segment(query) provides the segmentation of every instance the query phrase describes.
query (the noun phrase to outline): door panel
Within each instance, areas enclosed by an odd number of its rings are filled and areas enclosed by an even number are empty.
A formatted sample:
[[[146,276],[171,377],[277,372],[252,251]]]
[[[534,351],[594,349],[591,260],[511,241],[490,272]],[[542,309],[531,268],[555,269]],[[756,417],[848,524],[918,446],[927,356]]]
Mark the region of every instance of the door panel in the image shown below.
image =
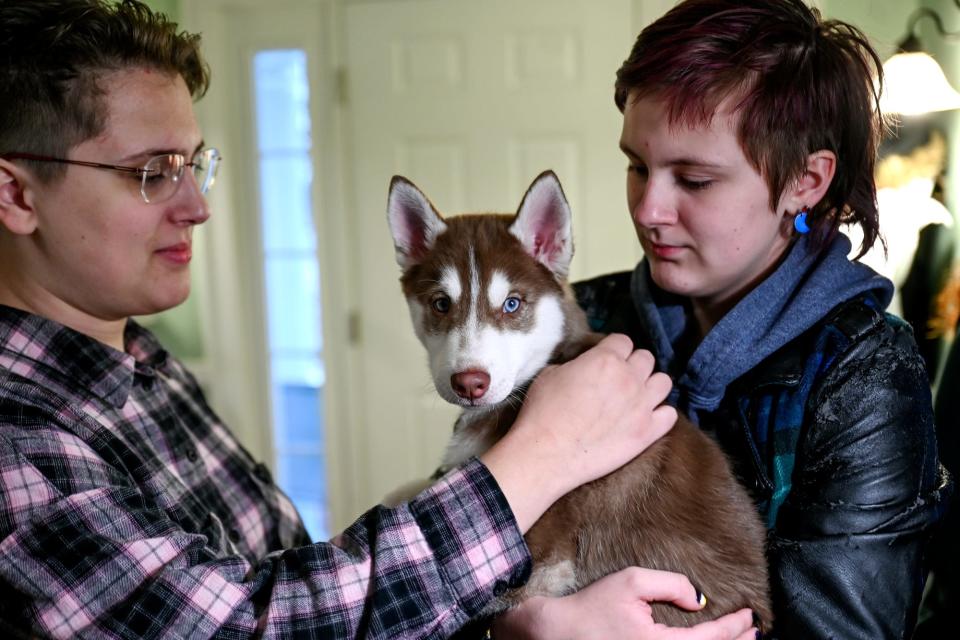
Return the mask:
[[[433,391],[423,350],[414,337],[397,280],[400,275],[384,215],[390,176],[402,173],[420,186],[442,212],[515,211],[529,183],[545,168],[555,169],[573,208],[576,248],[573,278],[632,267],[639,254],[624,202],[624,162],[618,150],[620,118],[611,98],[615,71],[628,52],[634,37],[630,0],[563,0],[533,1],[407,0],[347,3],[345,10],[345,55],[348,66],[350,176],[358,256],[355,263],[361,332],[360,364],[365,394],[360,438],[367,474],[360,494],[369,504],[403,481],[429,474],[438,462],[456,413]]]

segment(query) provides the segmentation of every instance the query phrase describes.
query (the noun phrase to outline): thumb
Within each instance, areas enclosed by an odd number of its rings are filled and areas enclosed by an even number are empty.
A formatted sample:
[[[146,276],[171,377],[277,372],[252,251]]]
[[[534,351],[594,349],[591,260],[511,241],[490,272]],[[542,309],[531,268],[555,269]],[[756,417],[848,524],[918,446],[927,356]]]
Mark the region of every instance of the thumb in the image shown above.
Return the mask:
[[[749,609],[744,609],[709,622],[702,623],[687,629],[671,629],[672,633],[666,634],[663,640],[739,640],[744,637],[749,638],[755,638],[759,632],[753,629],[753,612]]]

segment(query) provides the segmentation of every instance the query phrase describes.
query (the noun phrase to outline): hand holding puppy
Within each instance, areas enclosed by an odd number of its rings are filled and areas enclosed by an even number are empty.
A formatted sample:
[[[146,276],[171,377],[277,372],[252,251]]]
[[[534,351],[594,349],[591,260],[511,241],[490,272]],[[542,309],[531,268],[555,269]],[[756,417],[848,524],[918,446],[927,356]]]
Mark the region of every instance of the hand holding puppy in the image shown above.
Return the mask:
[[[495,621],[492,636],[520,640],[537,640],[541,638],[589,640],[615,640],[619,638],[638,640],[755,640],[758,636],[751,611],[746,609],[685,629],[672,628],[654,622],[649,603],[654,601],[671,602],[682,608],[694,611],[703,607],[706,601],[685,576],[675,573],[632,567],[604,577],[581,590],[563,598],[536,597],[507,612]]]
[[[678,417],[674,408],[661,405],[670,391],[672,381],[663,373],[653,373],[654,359],[648,351],[634,350],[630,338],[615,334],[606,337],[595,346],[570,362],[545,369],[532,384],[518,418],[507,435],[481,457],[499,483],[513,510],[521,530],[525,532],[553,502],[576,487],[607,474],[631,460],[671,428]]]

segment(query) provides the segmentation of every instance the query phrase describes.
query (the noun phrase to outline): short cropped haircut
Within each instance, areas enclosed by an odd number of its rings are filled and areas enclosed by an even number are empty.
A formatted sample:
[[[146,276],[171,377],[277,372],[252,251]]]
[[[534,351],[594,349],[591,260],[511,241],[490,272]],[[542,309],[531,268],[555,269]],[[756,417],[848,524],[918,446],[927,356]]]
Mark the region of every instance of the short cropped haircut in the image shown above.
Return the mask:
[[[63,158],[71,148],[102,133],[108,115],[100,80],[107,74],[124,69],[142,67],[181,76],[194,99],[201,97],[209,86],[209,70],[200,53],[198,35],[177,31],[177,25],[137,0],[123,0],[117,3],[106,0],[0,0],[0,153],[29,153]],[[38,179],[47,183],[62,176],[66,169],[63,164],[29,163]]]
[[[622,112],[628,101],[649,95],[665,101],[672,124],[700,125],[709,123],[721,101],[732,99],[738,118],[738,138],[746,156],[764,178],[770,191],[771,208],[775,208],[786,187],[803,175],[810,152],[830,150],[837,156],[836,172],[826,195],[807,215],[814,249],[821,250],[845,222],[863,227],[862,256],[879,238],[879,225],[874,177],[877,149],[884,127],[878,101],[882,77],[882,62],[860,29],[840,21],[822,19],[820,13],[800,0],[685,0],[641,32],[628,58],[617,72],[614,101]]]

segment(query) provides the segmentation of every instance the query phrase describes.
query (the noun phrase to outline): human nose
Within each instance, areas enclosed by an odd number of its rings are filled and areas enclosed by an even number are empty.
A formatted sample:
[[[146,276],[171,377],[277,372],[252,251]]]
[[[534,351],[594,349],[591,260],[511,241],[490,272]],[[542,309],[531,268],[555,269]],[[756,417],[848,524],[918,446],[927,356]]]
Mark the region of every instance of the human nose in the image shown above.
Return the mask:
[[[204,223],[210,216],[210,210],[205,195],[201,193],[200,186],[196,177],[192,171],[185,171],[179,188],[173,199],[172,215],[175,222],[186,225],[198,225]]]
[[[643,184],[632,184],[630,197],[632,218],[637,226],[648,228],[672,224],[677,220],[676,209],[667,188],[651,179],[647,179]]]

